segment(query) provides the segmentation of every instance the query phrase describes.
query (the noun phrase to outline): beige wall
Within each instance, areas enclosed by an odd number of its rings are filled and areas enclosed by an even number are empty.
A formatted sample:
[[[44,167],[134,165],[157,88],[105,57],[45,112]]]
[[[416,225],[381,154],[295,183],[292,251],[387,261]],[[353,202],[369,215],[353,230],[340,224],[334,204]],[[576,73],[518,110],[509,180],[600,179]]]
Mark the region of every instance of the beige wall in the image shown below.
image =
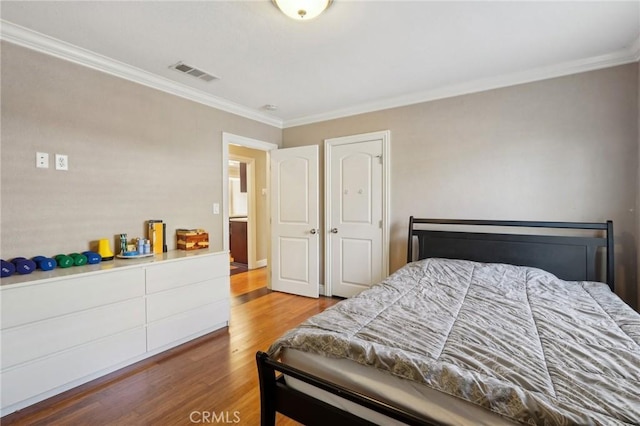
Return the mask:
[[[20,47],[2,41],[1,110],[1,202],[0,255],[5,258],[66,253],[87,249],[91,241],[125,232],[131,237],[144,234],[144,220],[161,218],[168,223],[170,249],[175,246],[174,229],[181,227],[201,227],[210,231],[212,248],[222,249],[222,215],[212,215],[212,202],[222,202],[222,131],[286,146],[322,144],[323,139],[380,130],[391,129],[392,173],[392,216],[391,271],[404,264],[407,216],[595,221],[613,219],[616,227],[617,291],[628,303],[640,302],[637,280],[640,272],[636,254],[640,229],[640,149],[638,100],[640,83],[637,63],[613,68],[281,130]],[[53,169],[54,153],[68,154],[70,169],[67,173]],[[49,152],[52,168],[35,169],[35,151]]]
[[[637,301],[637,257],[638,219],[634,209],[637,196],[638,166],[638,65],[623,66],[478,93],[286,129],[283,133],[283,147],[316,144],[322,145],[324,139],[387,129],[391,130],[391,241],[390,270],[395,270],[406,262],[406,229],[409,216],[453,218],[574,221],[615,221],[617,292],[631,305]]]
[[[86,250],[90,242],[124,232],[131,237],[143,235],[145,219],[162,219],[168,224],[169,248],[175,248],[175,229],[183,227],[207,228],[213,249],[222,250],[222,215],[212,215],[213,202],[222,203],[222,131],[277,144],[281,144],[282,130],[180,98],[46,55],[2,42],[1,164],[1,257],[8,258],[19,256],[51,255]],[[35,151],[49,152],[51,164],[55,153],[68,154],[70,170],[66,172],[35,168]]]
[[[229,155],[236,155],[255,159],[255,172],[254,170],[255,181],[253,199],[256,204],[256,261],[266,261],[267,257],[268,234],[269,236],[268,223],[267,196],[262,194],[262,189],[267,187],[267,154],[265,151],[257,150],[239,146],[229,145]]]
[[[636,281],[638,289],[637,296],[637,306],[640,307],[640,69],[638,72],[638,120],[637,124],[638,140],[638,175],[636,191],[636,210],[637,230],[636,235],[637,259],[638,267]]]

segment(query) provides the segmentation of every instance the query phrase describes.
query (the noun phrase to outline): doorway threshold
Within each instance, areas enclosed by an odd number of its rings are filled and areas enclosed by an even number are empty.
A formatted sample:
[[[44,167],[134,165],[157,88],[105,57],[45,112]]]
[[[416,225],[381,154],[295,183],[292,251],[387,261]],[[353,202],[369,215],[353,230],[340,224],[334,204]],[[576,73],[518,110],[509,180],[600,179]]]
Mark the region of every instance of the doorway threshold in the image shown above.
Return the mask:
[[[230,265],[230,275],[232,275],[248,271],[248,265],[240,263],[235,262],[231,262]]]

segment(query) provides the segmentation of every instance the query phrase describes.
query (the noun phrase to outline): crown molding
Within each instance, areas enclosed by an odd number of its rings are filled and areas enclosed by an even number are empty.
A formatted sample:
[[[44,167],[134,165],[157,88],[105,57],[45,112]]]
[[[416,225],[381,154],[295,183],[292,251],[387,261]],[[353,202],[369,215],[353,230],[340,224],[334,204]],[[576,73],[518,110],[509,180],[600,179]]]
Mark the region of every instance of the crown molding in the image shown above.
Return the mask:
[[[412,105],[425,102],[479,92],[589,71],[640,61],[640,36],[629,46],[613,53],[500,76],[477,80],[456,85],[389,98],[322,113],[286,120],[268,115],[247,107],[209,94],[96,53],[0,19],[0,39],[18,45],[90,68],[224,111],[282,129],[336,119],[388,109]]]
[[[0,39],[17,45],[62,59],[118,77],[208,106],[282,129],[283,121],[279,118],[264,114],[252,109],[209,94],[107,57],[20,26],[4,20],[0,20]]]
[[[412,93],[404,96],[394,97],[319,114],[312,115],[283,121],[283,128],[287,128],[320,122],[388,109],[407,106],[436,100],[522,84],[621,65],[640,61],[640,36],[630,46],[615,52],[599,56],[547,66],[521,72],[477,80],[421,92]]]

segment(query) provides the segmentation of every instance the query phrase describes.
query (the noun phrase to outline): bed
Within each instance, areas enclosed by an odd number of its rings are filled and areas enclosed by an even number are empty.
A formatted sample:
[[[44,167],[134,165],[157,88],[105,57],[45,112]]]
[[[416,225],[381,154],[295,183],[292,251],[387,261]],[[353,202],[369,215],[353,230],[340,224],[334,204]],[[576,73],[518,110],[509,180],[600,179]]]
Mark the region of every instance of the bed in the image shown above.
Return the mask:
[[[482,221],[409,218],[408,263],[385,280],[357,296],[341,302],[283,335],[265,352],[257,352],[261,399],[261,424],[274,425],[276,411],[305,424],[488,424],[636,424],[640,418],[640,316],[614,294],[613,223]],[[505,233],[505,227],[526,229],[529,233]],[[477,232],[478,227],[486,227],[493,232]]]

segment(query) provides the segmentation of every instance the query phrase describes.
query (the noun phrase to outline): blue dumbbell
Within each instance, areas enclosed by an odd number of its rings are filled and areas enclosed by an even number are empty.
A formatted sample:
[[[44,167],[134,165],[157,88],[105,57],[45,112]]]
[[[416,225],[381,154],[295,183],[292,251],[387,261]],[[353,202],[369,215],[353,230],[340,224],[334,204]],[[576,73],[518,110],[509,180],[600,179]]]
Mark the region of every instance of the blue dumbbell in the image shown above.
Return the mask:
[[[31,259],[36,263],[36,267],[42,270],[43,271],[49,271],[55,269],[57,265],[57,263],[55,259],[44,256],[37,256]]]
[[[18,257],[11,260],[12,263],[14,264],[16,272],[20,274],[30,274],[36,269],[36,265],[34,261],[22,257]]]
[[[91,251],[86,251],[81,253],[87,257],[87,264],[95,264],[100,263],[102,259],[101,255],[95,252]]]
[[[13,263],[0,259],[0,278],[4,278],[10,276],[14,273],[15,273],[15,266]]]

